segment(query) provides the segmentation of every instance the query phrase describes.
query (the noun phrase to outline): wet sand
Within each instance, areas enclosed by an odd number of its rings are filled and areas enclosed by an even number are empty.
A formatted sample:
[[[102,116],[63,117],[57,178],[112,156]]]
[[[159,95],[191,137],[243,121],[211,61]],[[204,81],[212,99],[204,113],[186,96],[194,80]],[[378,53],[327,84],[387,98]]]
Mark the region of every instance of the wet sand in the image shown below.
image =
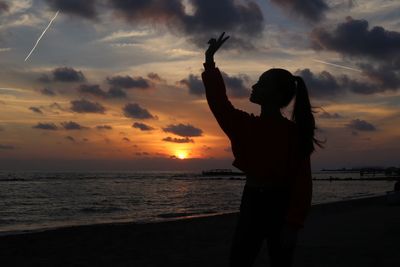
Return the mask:
[[[110,224],[70,227],[40,232],[6,236],[0,237],[0,254],[1,266],[136,266],[140,267],[153,266],[227,266],[230,244],[236,222],[237,214],[227,214],[215,216],[159,223],[141,224],[128,223],[122,224]],[[383,196],[313,206],[305,228],[301,231],[294,266],[313,266],[317,267],[330,266],[378,266],[400,266],[400,206],[387,205]],[[264,246],[254,266],[268,266],[268,256]]]

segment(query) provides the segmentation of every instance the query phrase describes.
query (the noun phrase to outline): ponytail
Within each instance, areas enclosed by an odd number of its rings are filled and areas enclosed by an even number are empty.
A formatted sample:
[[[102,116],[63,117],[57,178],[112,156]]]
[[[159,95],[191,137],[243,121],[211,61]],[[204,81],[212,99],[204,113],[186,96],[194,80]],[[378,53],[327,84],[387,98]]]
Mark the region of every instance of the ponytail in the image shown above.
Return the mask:
[[[292,115],[292,119],[297,125],[298,129],[298,133],[300,152],[302,156],[308,156],[312,154],[315,149],[314,143],[320,147],[322,147],[322,142],[318,140],[314,137],[314,131],[316,130],[315,121],[311,104],[309,99],[308,92],[307,88],[303,79],[298,76],[294,76],[296,85],[296,97],[293,111]]]

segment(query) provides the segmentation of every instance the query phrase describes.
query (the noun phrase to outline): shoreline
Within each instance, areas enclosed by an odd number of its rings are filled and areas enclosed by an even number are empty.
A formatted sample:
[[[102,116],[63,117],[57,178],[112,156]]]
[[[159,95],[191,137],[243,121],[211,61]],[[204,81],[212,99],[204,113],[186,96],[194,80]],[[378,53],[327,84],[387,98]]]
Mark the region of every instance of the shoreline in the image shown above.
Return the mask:
[[[67,227],[39,232],[4,236],[0,237],[0,254],[5,266],[138,266],[142,267],[151,266],[227,266],[230,248],[238,213],[230,213],[221,215],[182,219],[158,223],[117,223]],[[380,267],[400,265],[400,257],[397,252],[400,248],[398,240],[400,236],[400,205],[393,206],[387,204],[385,195],[313,205],[304,228],[300,231],[294,267],[325,266],[375,266]],[[268,266],[268,255],[264,244],[254,266]]]
[[[76,223],[53,225],[55,226],[33,227],[32,229],[28,229],[5,231],[0,231],[0,238],[7,236],[22,235],[34,233],[42,233],[48,231],[55,231],[69,228],[73,229],[81,227],[116,225],[139,225],[154,224],[187,220],[195,219],[200,218],[205,218],[218,216],[238,214],[238,211],[228,211],[226,212],[205,213],[193,214],[195,215],[180,216],[168,218],[167,217],[151,220],[138,221],[134,221],[127,219],[112,221],[105,220],[101,222],[89,223]],[[373,194],[351,197],[341,200],[319,203],[312,204],[312,208],[316,207],[320,205],[327,205],[363,199],[384,197],[387,195],[382,193],[383,194]]]

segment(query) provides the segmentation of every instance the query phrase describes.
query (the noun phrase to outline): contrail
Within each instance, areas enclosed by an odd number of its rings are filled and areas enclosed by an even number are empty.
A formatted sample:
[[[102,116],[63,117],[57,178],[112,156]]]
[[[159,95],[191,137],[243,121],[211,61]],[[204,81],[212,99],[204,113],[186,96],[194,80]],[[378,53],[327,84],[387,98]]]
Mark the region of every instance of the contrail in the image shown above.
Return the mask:
[[[359,69],[353,68],[341,65],[336,64],[323,61],[319,60],[313,59],[313,61],[324,64],[333,66],[346,69],[355,71],[359,72],[363,72]]]
[[[25,59],[25,61],[27,61],[39,43],[42,38],[53,22],[56,18],[59,12],[60,11],[57,11],[54,16],[50,21],[48,25],[39,37],[34,46],[30,52]]]

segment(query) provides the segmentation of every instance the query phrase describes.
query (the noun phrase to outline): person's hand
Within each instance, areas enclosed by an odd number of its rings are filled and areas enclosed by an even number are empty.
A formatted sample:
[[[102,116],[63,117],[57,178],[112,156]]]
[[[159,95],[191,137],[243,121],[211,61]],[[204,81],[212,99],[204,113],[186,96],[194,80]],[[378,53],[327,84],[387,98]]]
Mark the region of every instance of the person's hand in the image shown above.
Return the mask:
[[[213,59],[214,55],[223,44],[226,40],[230,38],[230,36],[228,36],[224,38],[225,32],[223,32],[218,39],[212,38],[208,41],[209,46],[205,53],[206,58],[206,62],[213,62]]]
[[[285,224],[282,230],[280,242],[282,247],[287,248],[293,247],[296,245],[297,241],[298,229],[290,225],[286,224]]]

